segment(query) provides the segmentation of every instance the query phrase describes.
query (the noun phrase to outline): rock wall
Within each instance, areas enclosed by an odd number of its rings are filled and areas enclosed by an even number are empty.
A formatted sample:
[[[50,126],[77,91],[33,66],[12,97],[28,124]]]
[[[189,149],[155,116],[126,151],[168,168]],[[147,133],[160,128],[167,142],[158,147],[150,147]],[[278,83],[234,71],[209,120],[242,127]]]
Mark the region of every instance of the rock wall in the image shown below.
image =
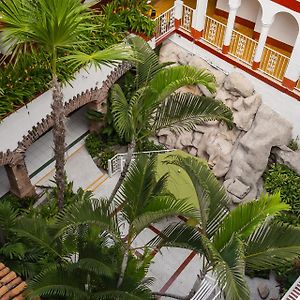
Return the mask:
[[[179,90],[183,92],[191,92],[199,95],[203,94],[221,101],[232,109],[235,123],[233,130],[229,130],[225,124],[218,122],[209,122],[196,125],[195,129],[190,132],[184,132],[179,135],[165,129],[157,133],[159,142],[170,148],[175,148],[183,150],[195,156],[205,158],[215,175],[224,181],[225,186],[234,203],[239,203],[245,200],[251,200],[257,197],[262,191],[262,175],[267,166],[269,157],[272,149],[277,153],[277,157],[283,156],[282,147],[288,144],[292,137],[292,125],[269,107],[263,104],[260,95],[256,94],[253,84],[237,72],[227,75],[222,71],[215,68],[202,59],[187,52],[177,45],[169,42],[162,46],[160,53],[160,62],[172,61],[178,64],[186,64],[201,69],[205,68],[215,76],[217,89],[216,93],[212,96],[204,86],[186,87]],[[292,154],[285,154],[289,156],[289,161]]]

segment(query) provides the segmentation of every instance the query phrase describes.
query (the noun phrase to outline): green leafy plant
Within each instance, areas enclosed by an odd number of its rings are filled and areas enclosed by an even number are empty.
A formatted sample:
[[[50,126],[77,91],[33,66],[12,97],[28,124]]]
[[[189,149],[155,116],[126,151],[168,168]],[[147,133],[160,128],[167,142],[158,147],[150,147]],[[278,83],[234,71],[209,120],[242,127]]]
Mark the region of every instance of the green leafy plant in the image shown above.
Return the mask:
[[[100,153],[97,161],[97,165],[105,170],[108,170],[108,160],[115,156],[116,155],[116,151],[115,151],[110,147],[109,147],[105,149]]]
[[[296,138],[291,140],[288,145],[288,146],[291,150],[296,151],[299,149],[299,143],[298,145],[299,141],[299,137],[297,136]]]
[[[94,134],[89,134],[85,140],[85,144],[86,148],[89,153],[93,158],[97,156],[102,149],[103,151],[103,143],[102,143],[98,134],[96,134],[92,133]]]
[[[137,33],[145,34],[148,38],[149,37],[153,36],[155,31],[156,25],[154,21],[149,17],[149,13],[151,8],[147,3],[147,1],[141,0],[112,0],[104,9],[104,13],[110,20],[114,20],[116,22],[124,22],[127,30]]]
[[[154,141],[152,141],[147,138],[145,138],[137,143],[136,147],[136,151],[138,152],[149,151],[154,151],[163,150],[166,148],[163,145],[154,143]]]
[[[290,212],[285,213],[281,215],[282,221],[288,222],[294,224],[300,222],[300,177],[297,173],[290,169],[286,166],[282,164],[277,163],[271,165],[264,175],[264,187],[267,192],[271,193],[280,192],[281,197],[283,201],[291,206]]]

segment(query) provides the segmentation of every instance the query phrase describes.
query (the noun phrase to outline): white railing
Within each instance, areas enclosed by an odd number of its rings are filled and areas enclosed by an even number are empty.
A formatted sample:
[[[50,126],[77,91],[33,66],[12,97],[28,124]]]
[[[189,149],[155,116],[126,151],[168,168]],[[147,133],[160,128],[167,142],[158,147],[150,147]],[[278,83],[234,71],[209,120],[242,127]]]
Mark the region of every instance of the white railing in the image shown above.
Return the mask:
[[[174,30],[175,28],[175,8],[173,5],[173,7],[169,9],[155,19],[156,25],[156,36],[155,34],[156,39],[159,39],[163,37]]]
[[[300,299],[300,277],[298,277],[298,278],[293,285],[284,296],[281,300],[296,300]]]
[[[194,10],[190,7],[184,4],[183,3],[183,8],[181,22],[180,27],[189,32],[191,31],[192,22],[193,18],[193,14]]]
[[[219,49],[221,49],[223,45],[224,35],[225,35],[226,25],[208,16],[206,16],[205,28],[204,29],[203,39],[214,46]]]
[[[276,79],[281,81],[284,77],[285,72],[287,68],[290,58],[266,46],[265,46],[259,69],[266,74]]]
[[[233,29],[233,33],[231,42],[228,53],[239,60],[249,65],[252,65],[255,53],[258,43],[257,41]]]
[[[191,299],[192,300],[217,300],[224,300],[223,295],[220,289],[219,289],[215,279],[207,275],[206,275],[202,281],[199,289],[196,293]]]
[[[122,172],[123,168],[125,164],[127,153],[119,153],[112,158],[108,160],[108,173],[109,177],[111,177],[117,173]],[[170,150],[166,149],[166,150],[149,151],[141,152],[137,152],[133,153],[133,155],[132,159],[134,160],[136,157],[137,156],[142,154],[150,156],[156,154],[160,154],[174,151],[174,149]]]

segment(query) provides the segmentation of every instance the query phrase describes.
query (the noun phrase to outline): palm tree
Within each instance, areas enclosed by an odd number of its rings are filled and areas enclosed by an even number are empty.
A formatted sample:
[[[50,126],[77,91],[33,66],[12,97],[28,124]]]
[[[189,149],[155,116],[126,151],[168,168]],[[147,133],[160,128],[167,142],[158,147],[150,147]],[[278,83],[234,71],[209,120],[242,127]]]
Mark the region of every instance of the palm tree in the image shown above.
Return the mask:
[[[0,232],[5,237],[15,235],[14,244],[8,245],[13,240],[9,240],[4,244],[7,252],[5,262],[17,242],[21,242],[29,253],[35,252],[39,255],[34,262],[43,270],[29,284],[30,297],[56,295],[71,297],[78,292],[78,297],[82,299],[121,299],[137,299],[152,299],[152,294],[149,294],[148,285],[152,281],[144,278],[152,256],[148,255],[146,244],[135,248],[133,244],[140,233],[152,223],[160,220],[168,216],[182,215],[186,217],[195,219],[199,218],[198,213],[193,206],[189,204],[183,199],[177,199],[166,190],[168,175],[157,178],[156,169],[156,157],[141,156],[133,163],[119,192],[113,202],[106,199],[94,199],[90,192],[79,191],[73,204],[65,207],[54,220],[43,219],[39,213],[25,216],[13,216],[13,224],[8,217],[8,211],[0,206]],[[144,250],[144,256],[134,260],[134,255],[137,250]],[[21,264],[22,258],[13,262]],[[1,216],[8,221],[1,223]],[[127,224],[125,233],[123,223]],[[131,294],[136,297],[128,298]],[[108,252],[113,247],[114,251]]]
[[[200,219],[184,224],[172,224],[162,232],[160,236],[151,241],[150,245],[154,247],[170,246],[190,249],[195,251],[203,257],[203,266],[201,271],[202,279],[208,272],[212,272],[217,279],[219,287],[225,292],[226,298],[231,300],[250,299],[248,286],[245,280],[245,269],[249,268],[255,270],[269,270],[284,265],[298,257],[300,252],[300,229],[276,222],[271,218],[280,212],[289,209],[288,205],[281,202],[279,194],[269,196],[264,195],[258,200],[242,204],[230,211],[228,207],[229,200],[224,189],[217,180],[209,169],[206,163],[192,157],[172,157],[167,159],[167,163],[174,164],[184,170],[190,178],[198,198]]]
[[[64,180],[65,130],[65,126],[64,122],[65,116],[63,102],[62,86],[58,79],[59,74],[57,66],[60,59],[65,63],[69,63],[75,69],[92,64],[98,65],[111,63],[122,60],[127,60],[132,58],[132,53],[126,45],[120,45],[101,51],[91,52],[89,46],[90,42],[88,38],[91,32],[97,29],[97,25],[93,24],[93,20],[94,16],[89,8],[89,4],[82,4],[80,0],[4,0],[0,2],[1,21],[4,25],[2,31],[3,35],[2,41],[7,47],[11,57],[17,59],[21,53],[28,51],[44,51],[50,56],[50,67],[52,75],[53,100],[52,107],[52,115],[54,122],[53,131],[54,147],[54,151],[56,162],[55,166],[56,170],[55,179],[59,190],[58,197],[59,208],[62,209],[63,205],[65,184]]]
[[[128,91],[123,91],[119,84],[115,84],[112,88],[111,94],[112,98],[112,111],[115,127],[119,136],[129,142],[128,147],[128,153],[123,171],[111,195],[110,200],[114,198],[124,179],[129,166],[136,143],[152,135],[159,130],[163,128],[169,128],[172,130],[189,130],[196,124],[204,121],[215,120],[225,121],[230,128],[232,125],[232,111],[221,102],[210,98],[195,95],[188,93],[176,93],[176,90],[184,86],[189,85],[201,84],[205,86],[212,92],[215,90],[215,78],[204,70],[198,70],[189,66],[170,66],[171,63],[159,63],[159,58],[146,42],[138,38],[131,38],[129,41],[132,47],[138,54],[138,60],[135,66],[135,78],[133,84],[133,88]]]

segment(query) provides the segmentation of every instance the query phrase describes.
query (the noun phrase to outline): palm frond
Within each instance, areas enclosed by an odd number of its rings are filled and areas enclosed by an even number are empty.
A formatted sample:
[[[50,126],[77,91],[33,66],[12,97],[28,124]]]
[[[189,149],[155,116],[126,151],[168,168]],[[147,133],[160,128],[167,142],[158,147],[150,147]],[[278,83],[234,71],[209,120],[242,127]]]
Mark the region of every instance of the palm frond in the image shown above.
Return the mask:
[[[205,254],[205,247],[203,239],[203,235],[201,233],[201,229],[196,227],[192,227],[184,223],[174,223],[169,225],[161,231],[161,233],[148,242],[147,245],[152,248],[171,247],[177,247],[192,250],[200,254]]]
[[[210,258],[208,259],[213,266],[213,271],[217,278],[219,287],[225,292],[226,299],[237,300],[243,299],[244,300],[250,300],[250,294],[249,289],[246,282],[244,272],[245,272],[244,249],[244,245],[242,241],[237,235],[234,235],[223,251],[221,255],[220,255],[209,241],[205,244],[208,246]]]
[[[121,43],[96,52],[91,53],[87,53],[82,51],[73,51],[68,55],[60,58],[59,60],[68,64],[73,68],[77,69],[88,66],[93,65],[96,67],[101,67],[101,65],[111,66],[112,65],[117,65],[121,63],[121,61],[135,61],[134,53],[132,49],[128,46],[123,43]]]
[[[87,34],[92,30],[95,25],[92,25],[92,14],[87,5],[82,5],[81,0],[54,0],[50,1],[46,0],[29,1],[23,0],[5,0],[0,2],[0,9],[2,17],[1,21],[5,24],[3,31],[3,41],[5,45],[9,47],[9,51],[15,56],[19,53],[27,50],[32,47],[41,47],[52,53],[57,49],[71,49],[78,46],[80,42],[87,41]]]
[[[160,180],[156,180],[156,159],[155,155],[150,158],[144,155],[140,155],[131,165],[126,177],[121,187],[119,192],[116,196],[115,202],[118,206],[122,206],[122,213],[126,218],[129,223],[132,223],[134,219],[142,213],[143,213],[145,208],[153,198],[159,195],[165,186],[167,177],[165,176]]]
[[[233,125],[233,118],[232,111],[220,101],[205,97],[194,95],[190,93],[175,93],[163,101],[161,105],[157,109],[155,113],[152,117],[153,118],[151,123],[153,132],[163,128],[169,128],[180,132],[184,130],[192,130],[196,124],[205,121],[218,120],[223,121],[231,128]]]
[[[244,240],[248,238],[252,234],[256,228],[265,222],[268,217],[274,216],[283,210],[288,210],[289,206],[286,204],[281,202],[280,196],[278,193],[273,195],[262,195],[259,200],[257,200],[242,204],[237,207],[228,214],[220,225],[218,232],[214,236],[214,244],[217,249],[221,250],[230,240],[233,235],[237,234]]]
[[[113,208],[109,202],[105,199],[93,199],[82,202],[78,202],[70,205],[57,215],[56,225],[58,229],[57,236],[61,236],[69,230],[73,230],[77,228],[81,225],[95,225],[104,231],[105,230],[111,233],[114,237],[118,237],[118,229],[116,217],[113,213]]]
[[[128,39],[129,43],[135,52],[138,60],[135,65],[136,69],[136,74],[135,83],[137,88],[144,86],[142,85],[147,85],[150,80],[159,72],[166,67],[173,63],[168,63],[160,64],[158,56],[155,52],[144,39],[134,36],[136,37],[129,37]]]
[[[16,225],[18,214],[19,214],[18,210],[14,209],[11,204],[7,201],[1,201],[0,204],[0,230],[4,231],[2,232],[7,232],[14,228],[15,223]]]
[[[125,137],[129,139],[131,139],[134,133],[134,131],[132,119],[132,112],[129,101],[126,98],[126,97],[121,88],[118,84],[116,84],[112,87],[111,92],[112,104],[111,104],[115,127],[118,133],[121,137]]]
[[[167,195],[163,195],[155,197],[148,205],[144,207],[144,211],[133,220],[132,225],[136,233],[139,234],[143,229],[148,227],[152,223],[156,222],[164,218],[169,217],[181,215],[187,218],[195,219],[199,219],[198,211],[194,207],[194,206],[185,199],[177,199],[174,195],[171,194]]]
[[[55,230],[53,231],[54,235],[50,234],[50,228],[45,219],[37,218],[30,218],[25,216],[19,219],[13,230],[18,236],[23,238],[29,241],[35,245],[38,249],[45,250],[46,252],[51,254],[58,258],[63,259],[56,246]]]
[[[114,271],[111,266],[97,259],[93,258],[82,258],[76,263],[72,264],[68,266],[68,271],[74,271],[78,269],[82,271],[86,271],[90,273],[94,273],[96,275],[103,276],[111,278],[113,278],[114,274]]]
[[[285,265],[299,256],[300,250],[300,228],[278,223],[266,223],[258,228],[247,240],[246,243],[245,258],[247,267],[257,270],[272,269]]]
[[[68,272],[64,267],[57,266],[59,267],[52,267],[45,270],[38,275],[33,278],[29,283],[27,288],[26,295],[28,299],[35,299],[40,296],[50,297],[52,296],[65,297],[76,300],[85,299],[90,299],[88,293],[84,291],[84,286],[81,282],[77,282],[80,277],[77,274]]]
[[[197,70],[196,68],[189,66],[172,66],[174,67],[164,69],[157,73],[154,77],[149,84],[151,87],[151,91],[147,97],[151,97],[156,103],[160,103],[168,97],[174,92],[178,89],[184,86],[188,85],[192,85],[201,84],[207,87],[211,92],[215,92],[215,79],[213,75],[205,70]]]
[[[200,212],[200,225],[203,232],[210,237],[211,237],[229,211],[228,207],[229,203],[229,199],[226,192],[223,187],[216,178],[208,167],[206,162],[194,157],[187,157],[171,155],[163,162],[169,164],[174,164],[184,170],[189,176],[196,192],[198,200]]]

